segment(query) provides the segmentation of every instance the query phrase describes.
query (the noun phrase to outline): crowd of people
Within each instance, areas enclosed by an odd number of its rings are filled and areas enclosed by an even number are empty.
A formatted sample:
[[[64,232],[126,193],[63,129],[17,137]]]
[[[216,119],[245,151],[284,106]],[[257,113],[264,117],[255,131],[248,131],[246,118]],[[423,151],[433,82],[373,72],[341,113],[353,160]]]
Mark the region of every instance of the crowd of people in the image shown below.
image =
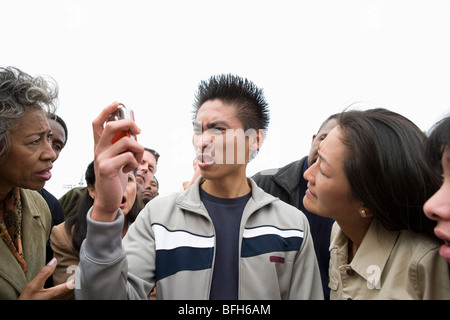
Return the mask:
[[[0,68],[0,252],[0,299],[200,299],[223,300],[289,299],[293,300],[394,299],[435,300],[450,299],[450,115],[437,122],[427,135],[406,117],[387,109],[347,110],[329,116],[312,136],[310,154],[281,168],[267,169],[248,178],[246,171],[248,163],[256,156],[263,144],[270,120],[269,105],[261,89],[251,81],[236,75],[223,74],[201,81],[195,94],[193,116],[193,145],[196,155],[192,180],[184,182],[182,191],[158,198],[158,181],[155,176],[160,153],[127,137],[111,142],[116,133],[123,130],[138,135],[142,130],[130,119],[107,121],[121,104],[115,102],[104,108],[92,122],[94,138],[94,158],[85,171],[86,187],[76,187],[57,199],[45,187],[54,163],[67,144],[69,131],[56,109],[57,87],[40,77],[34,77],[14,67]]]

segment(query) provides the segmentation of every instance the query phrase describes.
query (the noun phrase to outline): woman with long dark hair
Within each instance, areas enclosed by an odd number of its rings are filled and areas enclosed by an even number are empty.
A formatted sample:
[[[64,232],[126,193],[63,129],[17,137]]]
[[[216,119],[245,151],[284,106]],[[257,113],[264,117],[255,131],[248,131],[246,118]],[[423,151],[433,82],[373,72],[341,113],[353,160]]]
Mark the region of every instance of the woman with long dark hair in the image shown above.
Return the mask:
[[[330,252],[330,299],[450,299],[449,273],[446,261],[439,256],[439,243],[433,232],[435,222],[426,218],[423,212],[423,204],[438,188],[441,182],[431,170],[422,153],[426,136],[421,130],[405,117],[385,109],[372,109],[364,111],[346,111],[338,116],[338,126],[334,128],[320,145],[318,160],[303,174],[308,181],[308,189],[303,201],[309,211],[335,220],[331,237]]]

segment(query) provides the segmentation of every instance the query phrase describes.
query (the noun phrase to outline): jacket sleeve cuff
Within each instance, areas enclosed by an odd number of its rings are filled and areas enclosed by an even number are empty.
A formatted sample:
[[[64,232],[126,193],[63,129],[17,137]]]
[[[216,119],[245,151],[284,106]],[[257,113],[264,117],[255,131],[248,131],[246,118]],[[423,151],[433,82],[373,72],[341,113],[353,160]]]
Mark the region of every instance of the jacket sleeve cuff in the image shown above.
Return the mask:
[[[124,215],[120,208],[115,221],[109,222],[100,222],[91,219],[92,206],[87,213],[87,229],[86,238],[83,245],[85,254],[90,259],[99,263],[107,263],[115,260],[119,258],[123,255],[124,251],[122,247],[122,240],[121,235],[124,223]]]

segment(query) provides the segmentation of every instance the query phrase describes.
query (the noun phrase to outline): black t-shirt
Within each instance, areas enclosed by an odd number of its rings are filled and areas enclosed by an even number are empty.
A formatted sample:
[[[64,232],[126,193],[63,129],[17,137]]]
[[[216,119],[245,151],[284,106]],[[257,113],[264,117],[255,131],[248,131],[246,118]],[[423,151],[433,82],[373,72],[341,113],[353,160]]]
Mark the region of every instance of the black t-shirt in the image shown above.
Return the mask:
[[[210,295],[210,300],[238,300],[239,263],[239,248],[240,226],[243,211],[248,201],[251,197],[251,193],[241,197],[228,199],[226,198],[220,198],[210,195],[200,188],[200,197],[208,212],[213,222],[215,230],[215,257],[212,282],[211,286]]]

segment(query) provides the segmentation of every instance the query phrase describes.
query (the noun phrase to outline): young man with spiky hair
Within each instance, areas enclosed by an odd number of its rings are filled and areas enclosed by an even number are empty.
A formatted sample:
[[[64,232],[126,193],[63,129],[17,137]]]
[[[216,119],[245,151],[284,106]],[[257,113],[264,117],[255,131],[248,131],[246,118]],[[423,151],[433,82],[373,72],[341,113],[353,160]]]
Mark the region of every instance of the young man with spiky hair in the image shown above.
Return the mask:
[[[140,132],[134,122],[125,120],[104,123],[108,116],[117,109],[118,103],[114,103],[103,110],[93,123],[95,144],[95,168],[98,177],[96,183],[96,200],[88,215],[88,232],[80,253],[80,264],[77,273],[76,297],[82,299],[147,299],[155,284],[157,299],[323,299],[320,276],[307,220],[301,211],[262,191],[246,174],[246,167],[251,157],[262,145],[269,120],[268,106],[262,91],[251,82],[235,75],[219,75],[200,83],[194,106],[194,130],[193,143],[201,175],[191,187],[180,193],[151,200],[130,228],[122,243],[119,230],[123,224],[123,214],[119,208],[125,173],[137,166],[142,157],[143,149],[136,141],[124,138],[112,145],[111,140],[117,130],[128,130],[136,134]]]

